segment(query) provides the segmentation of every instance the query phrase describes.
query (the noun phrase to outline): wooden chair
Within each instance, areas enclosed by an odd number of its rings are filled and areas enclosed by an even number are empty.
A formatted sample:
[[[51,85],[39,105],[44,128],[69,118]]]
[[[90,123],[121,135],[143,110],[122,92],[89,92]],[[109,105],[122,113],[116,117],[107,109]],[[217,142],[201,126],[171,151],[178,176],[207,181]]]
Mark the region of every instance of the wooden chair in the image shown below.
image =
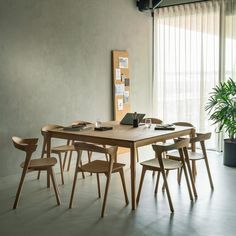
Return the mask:
[[[152,124],[162,124],[163,121],[157,118],[146,118],[142,120],[141,123],[145,123],[145,119],[150,119]],[[139,162],[139,158],[138,147],[137,150],[137,162]],[[154,172],[153,173],[154,175]]]
[[[63,171],[64,169],[67,158],[68,154],[69,156],[69,158],[67,166],[67,171],[71,170],[70,169],[71,162],[72,158],[72,152],[75,151],[74,146],[74,142],[76,141],[71,140],[70,139],[69,144],[73,150],[69,150],[67,153],[66,151],[63,164]],[[78,125],[83,124],[88,125],[92,124],[91,122],[79,120],[75,120],[77,121],[73,121],[72,124],[73,125]],[[90,162],[92,155],[92,153],[88,152],[88,159]]]
[[[69,208],[72,208],[72,205],[77,178],[78,172],[83,172],[96,173],[97,176],[98,194],[99,199],[101,196],[100,185],[99,174],[104,174],[107,178],[104,197],[101,215],[101,217],[104,217],[104,215],[109,187],[111,178],[111,174],[114,173],[118,172],[120,175],[123,187],[124,195],[125,195],[125,199],[127,206],[129,202],[127,194],[125,182],[123,168],[126,165],[119,163],[113,161],[115,160],[117,153],[117,146],[113,146],[108,148],[100,147],[96,145],[91,144],[87,143],[79,142],[75,144],[75,148],[78,154],[77,162],[76,165],[74,178],[71,195],[69,206]],[[79,163],[81,162],[81,158],[82,154],[83,151],[87,151],[107,154],[109,158],[109,161],[97,160],[92,161],[84,165],[80,166]]]
[[[83,124],[81,123],[88,125],[93,123],[90,122],[78,120],[73,122],[72,121],[72,125],[76,125]],[[69,158],[67,167],[67,171],[71,170],[70,169],[71,162],[72,156],[72,151],[67,152],[69,153]],[[87,153],[88,157],[88,161],[90,162],[92,157],[92,152],[88,151]],[[72,145],[74,149],[74,144],[76,142],[72,141],[71,141],[70,145]],[[64,162],[63,166],[64,166],[67,158],[67,155],[65,155]],[[108,160],[108,158],[107,154],[105,154],[106,160]],[[105,148],[107,146],[105,145],[101,145]],[[63,168],[64,170],[64,167]]]
[[[68,171],[69,169],[69,168],[72,156],[72,152],[75,151],[74,146],[74,141],[72,140],[67,140],[67,143],[64,145],[62,145],[54,147],[51,148],[51,153],[56,154],[58,155],[59,159],[60,168],[61,180],[62,184],[64,184],[64,175],[63,173],[68,154],[69,154]],[[51,124],[42,126],[41,133],[44,139],[43,142],[41,157],[42,159],[46,153],[46,136],[48,131],[53,129],[62,128],[63,128],[63,126]],[[84,121],[77,121],[77,125],[82,123],[87,124],[91,124],[91,123]],[[92,153],[88,153],[88,158],[90,162],[91,158]],[[40,176],[40,170],[37,177],[39,180]],[[64,154],[64,159],[62,162],[62,154]],[[83,177],[84,179],[84,175],[82,172]]]
[[[187,152],[183,151],[188,147],[189,143],[189,139],[185,139],[183,140],[177,141],[176,143],[172,144],[165,144],[152,145],[155,152],[156,158],[145,161],[139,164],[143,165],[142,166],[142,170],[140,182],[137,198],[136,200],[138,205],[139,201],[142,187],[145,174],[147,170],[156,171],[158,171],[157,180],[156,182],[155,193],[157,193],[160,175],[161,173],[162,175],[167,194],[169,205],[171,212],[174,212],[174,210],[170,194],[168,185],[165,171],[168,170],[168,171],[173,170],[177,170],[182,167],[183,167],[184,172],[188,189],[190,200],[193,200],[193,196],[191,190],[186,167],[185,164],[185,153]],[[163,155],[165,152],[176,149],[179,151],[180,159],[176,161],[177,160],[172,160],[164,158],[163,159]]]
[[[17,137],[12,137],[12,140],[15,147],[16,148],[25,152],[26,154],[25,161],[20,164],[21,168],[24,168],[23,169],[19,185],[17,191],[15,201],[13,207],[15,210],[18,204],[19,198],[23,185],[25,177],[28,172],[41,170],[39,171],[45,170],[51,178],[53,185],[56,197],[57,204],[60,205],[60,201],[59,194],[56,182],[54,175],[54,172],[52,167],[58,162],[55,158],[33,159],[31,160],[32,155],[35,151],[37,147],[38,138],[24,139]]]
[[[61,180],[62,184],[64,184],[64,177],[63,172],[65,164],[66,158],[67,153],[70,151],[74,151],[74,147],[75,146],[71,145],[72,140],[68,140],[66,144],[67,145],[63,145],[54,147],[51,148],[51,153],[56,154],[58,155],[59,159],[60,168]],[[63,126],[51,124],[49,124],[44,126],[43,126],[41,130],[41,133],[43,137],[43,143],[41,155],[41,158],[44,158],[44,156],[46,153],[46,148],[47,142],[46,144],[47,133],[50,129],[51,130],[59,128],[63,128]],[[65,155],[63,164],[62,161],[62,156],[63,152]],[[40,177],[40,170],[38,173],[38,180]]]
[[[211,133],[209,132],[207,133],[196,133],[196,137],[192,137],[190,140],[190,142],[192,145],[196,145],[197,142],[199,142],[201,147],[201,149],[200,151],[192,150],[188,150],[188,153],[189,159],[192,163],[192,173],[194,181],[195,181],[197,173],[196,168],[195,162],[199,160],[200,160],[204,159],[210,184],[211,188],[214,189],[214,187],[212,179],[209,165],[208,160],[205,144],[205,141],[211,138]],[[171,159],[175,158],[175,159],[179,158],[179,156],[177,152],[172,152],[168,154],[169,158]]]
[[[188,122],[184,122],[180,121],[182,122],[175,122],[172,124],[179,126],[183,126],[190,127],[194,128],[194,125]],[[182,169],[183,168],[180,168],[177,173],[177,180],[179,184],[181,183]],[[190,143],[188,149],[192,149],[190,150],[195,151],[195,144]],[[195,172],[196,170],[196,168],[195,163],[192,163],[192,168],[191,172]],[[190,138],[193,136],[189,135],[191,136],[181,137],[184,138]],[[164,184],[162,189],[164,190]],[[168,177],[168,170],[166,174],[167,174]]]

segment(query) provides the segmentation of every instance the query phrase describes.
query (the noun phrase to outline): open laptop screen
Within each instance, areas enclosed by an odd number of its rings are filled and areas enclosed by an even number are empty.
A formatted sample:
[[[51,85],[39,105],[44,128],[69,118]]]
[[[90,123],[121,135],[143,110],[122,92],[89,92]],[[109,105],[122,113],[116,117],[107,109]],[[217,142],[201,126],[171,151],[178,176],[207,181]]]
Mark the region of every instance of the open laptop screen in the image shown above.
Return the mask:
[[[120,124],[125,125],[133,125],[134,113],[126,113],[126,114],[120,122]],[[142,121],[145,115],[146,114],[137,113],[137,117],[140,123]]]

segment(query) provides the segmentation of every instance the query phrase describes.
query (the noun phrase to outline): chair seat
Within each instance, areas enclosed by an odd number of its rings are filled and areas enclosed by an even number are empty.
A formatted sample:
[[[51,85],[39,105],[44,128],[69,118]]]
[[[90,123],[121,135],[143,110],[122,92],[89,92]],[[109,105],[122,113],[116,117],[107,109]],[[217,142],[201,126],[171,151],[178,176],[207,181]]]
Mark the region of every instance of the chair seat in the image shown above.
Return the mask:
[[[177,169],[182,167],[182,166],[181,162],[173,160],[163,158],[164,169],[169,170]],[[154,168],[160,169],[160,167],[159,163],[158,158],[153,158],[155,159],[152,159],[145,161],[141,163],[140,164],[146,167],[151,167],[149,168],[156,169]]]
[[[61,145],[63,146],[52,147],[51,152],[54,153],[63,152],[72,151],[76,150],[74,149],[74,145]]]
[[[189,160],[197,160],[204,159],[204,157],[202,153],[198,152],[196,152],[188,151]],[[169,156],[171,159],[171,157],[178,158],[179,158],[179,152],[177,151],[172,151],[174,152],[170,152],[166,155]]]
[[[109,169],[109,165],[110,163],[106,161],[99,160],[95,160],[95,161],[90,162],[82,166],[80,169],[81,170],[84,172],[97,173],[107,173]],[[113,166],[113,171],[111,172],[115,172],[117,171],[125,166],[125,164],[119,163],[114,163]]]
[[[30,160],[29,166],[28,169],[43,169],[49,167],[54,166],[57,162],[56,158],[52,158],[54,157],[50,158],[46,158],[34,159]],[[20,165],[21,169],[22,167],[23,169],[25,162],[22,162]]]

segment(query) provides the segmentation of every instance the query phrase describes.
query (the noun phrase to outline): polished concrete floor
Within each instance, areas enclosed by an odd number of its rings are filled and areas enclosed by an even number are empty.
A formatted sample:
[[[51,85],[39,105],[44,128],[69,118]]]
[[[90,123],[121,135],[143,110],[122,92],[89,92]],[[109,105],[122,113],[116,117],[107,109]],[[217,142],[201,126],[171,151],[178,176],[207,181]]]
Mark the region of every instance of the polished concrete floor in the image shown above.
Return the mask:
[[[45,188],[46,180],[45,173],[40,180],[36,180],[36,174],[32,173],[27,176],[26,180],[17,210],[12,210],[16,190],[19,180],[19,174],[2,178],[0,178],[0,236],[23,235],[59,235],[136,235],[151,235],[200,236],[218,236],[216,235],[232,236],[236,235],[236,168],[231,168],[227,167],[222,164],[222,154],[210,152],[209,159],[215,186],[215,190],[211,191],[205,169],[204,162],[199,161],[197,164],[198,168],[198,175],[196,183],[199,197],[196,201],[191,202],[188,195],[185,181],[182,181],[181,186],[176,185],[176,172],[171,173],[169,177],[169,185],[175,210],[173,214],[170,213],[166,194],[159,190],[157,197],[154,196],[154,180],[150,172],[146,175],[139,205],[135,211],[131,211],[131,203],[126,207],[123,195],[119,176],[115,174],[112,179],[107,205],[106,213],[104,218],[100,218],[100,212],[103,201],[97,198],[96,177],[87,175],[85,181],[79,176],[74,202],[74,209],[68,209],[69,199],[71,191],[73,175],[73,167],[70,172],[65,172],[65,185],[61,186],[59,173],[56,175],[62,202],[62,206],[57,206],[53,190]],[[130,198],[130,175],[128,154],[123,154],[119,156],[119,161],[127,164],[125,168],[126,182]],[[140,159],[144,160],[151,157],[152,153],[151,148],[140,149]],[[139,164],[137,164],[137,185],[138,187],[141,169]],[[104,189],[105,178],[102,178],[102,188]],[[104,158],[101,156],[96,156],[96,158]]]

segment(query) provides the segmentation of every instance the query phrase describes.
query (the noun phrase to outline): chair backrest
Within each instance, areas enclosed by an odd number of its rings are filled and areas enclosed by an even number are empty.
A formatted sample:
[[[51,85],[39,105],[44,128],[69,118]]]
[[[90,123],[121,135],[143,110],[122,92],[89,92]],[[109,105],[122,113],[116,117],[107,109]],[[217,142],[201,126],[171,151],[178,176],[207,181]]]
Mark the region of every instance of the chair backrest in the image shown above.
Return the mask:
[[[195,145],[196,142],[200,142],[201,147],[203,155],[206,157],[207,155],[206,151],[205,142],[206,140],[210,139],[211,135],[211,132],[207,132],[209,133],[196,133],[196,137],[194,137],[190,139],[190,143],[193,145]]]
[[[185,139],[175,140],[175,143],[173,144],[154,144],[152,145],[154,152],[155,150],[156,158],[158,158],[159,163],[161,168],[163,169],[164,168],[163,161],[163,153],[169,151],[178,149],[180,157],[180,161],[184,162],[184,155],[188,155],[187,152],[187,148],[189,145],[189,141],[191,140],[187,138]]]
[[[59,128],[63,128],[63,126],[52,124],[48,124],[44,126],[41,128],[41,133],[44,137],[46,133],[50,130],[56,129]]]
[[[180,121],[181,122],[175,122],[172,124],[179,126],[183,126],[195,128],[193,127],[196,127],[192,124],[188,122],[184,122]],[[195,152],[196,148],[196,147],[195,143],[190,142],[189,150],[190,148],[191,150],[191,151]],[[194,133],[193,133],[187,137],[191,138],[190,139],[194,137],[195,137],[195,130]],[[186,138],[186,136],[183,137]]]
[[[106,148],[92,144],[88,143],[80,142],[75,142],[74,145],[76,151],[88,151],[100,153],[107,154],[111,156],[113,159],[113,157],[115,158],[116,156],[118,147],[116,146],[112,146],[108,148]]]
[[[153,144],[152,146],[154,151],[161,154],[161,153],[177,149],[179,150],[180,149],[187,148],[189,144],[190,140],[189,138],[185,138],[187,139],[175,140],[175,143],[171,144]]]
[[[41,155],[41,159],[43,156],[46,152],[46,136],[48,131],[51,130],[59,128],[63,128],[63,126],[52,124],[48,124],[44,126],[41,128],[41,133],[44,139],[43,140],[42,150]]]
[[[23,139],[19,137],[14,136],[13,138],[12,136],[12,140],[15,147],[16,148],[25,152],[26,152],[25,163],[25,164],[24,168],[28,168],[28,165],[30,160],[32,156],[32,154],[37,148],[37,146],[38,138],[35,138]]]
[[[93,144],[81,142],[75,142],[74,145],[76,152],[77,150],[78,155],[77,162],[76,166],[79,166],[79,163],[81,163],[82,152],[84,151],[88,151],[100,153],[108,154],[109,158],[109,166],[108,173],[108,177],[109,179],[112,172],[114,162],[116,158],[118,147],[116,146],[112,146],[108,148],[101,147]]]
[[[13,136],[12,139],[13,143],[15,147],[16,148],[23,151],[28,152],[34,152],[36,150],[37,146],[38,138],[33,138],[23,139],[19,137]]]
[[[162,124],[163,121],[157,118],[146,118],[142,120],[142,123],[146,122],[145,121],[145,119],[150,119],[152,124]]]
[[[194,125],[188,122],[175,122],[172,124],[179,126],[193,127],[194,127]]]
[[[210,139],[211,135],[211,132],[207,132],[209,133],[196,133],[196,137],[191,138],[190,141],[191,143],[202,142],[206,141],[206,140]]]

